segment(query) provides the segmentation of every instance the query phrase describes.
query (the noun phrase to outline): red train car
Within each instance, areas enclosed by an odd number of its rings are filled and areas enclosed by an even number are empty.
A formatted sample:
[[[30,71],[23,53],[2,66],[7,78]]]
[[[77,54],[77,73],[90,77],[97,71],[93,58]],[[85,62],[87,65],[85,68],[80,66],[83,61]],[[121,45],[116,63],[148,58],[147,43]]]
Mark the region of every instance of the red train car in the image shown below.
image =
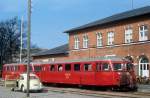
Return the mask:
[[[23,63],[25,64],[20,64],[22,63],[18,64],[7,64],[3,65],[2,78],[4,81],[6,77],[7,78],[12,79],[17,79],[18,78],[20,74],[28,72],[27,71],[27,64]],[[34,67],[33,64],[31,64],[29,68],[30,70],[30,72],[34,73],[34,72],[38,75],[39,70],[41,70],[40,67],[41,69],[41,65],[37,64],[34,64]]]
[[[43,64],[41,63],[36,63],[32,64],[32,72],[33,72],[38,75],[42,82],[45,83],[52,83],[71,84],[79,85],[96,86],[103,86],[115,88],[137,88],[136,81],[136,77],[134,71],[134,65],[131,63],[127,61],[121,60],[107,60],[100,59],[96,60],[88,60],[65,62],[51,62]],[[3,79],[7,72],[5,66],[7,66],[8,65],[4,65],[3,70]],[[21,64],[17,64],[20,66],[21,66]],[[21,69],[20,72],[22,72]]]
[[[100,86],[115,87],[124,88],[122,87],[137,88],[136,81],[136,77],[134,71],[133,64],[127,61],[119,60],[91,60],[87,61],[87,60],[85,61],[81,61],[63,62],[58,62],[45,64],[41,64],[42,66],[40,73],[38,74],[40,78],[43,83],[57,83],[68,84],[85,85]]]

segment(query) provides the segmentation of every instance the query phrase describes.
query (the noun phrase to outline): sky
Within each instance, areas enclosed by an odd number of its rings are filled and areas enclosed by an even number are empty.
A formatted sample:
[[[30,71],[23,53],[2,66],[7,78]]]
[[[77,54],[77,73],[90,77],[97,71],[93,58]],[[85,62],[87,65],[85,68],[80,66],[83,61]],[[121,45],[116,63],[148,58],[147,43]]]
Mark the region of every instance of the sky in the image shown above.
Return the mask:
[[[41,48],[49,49],[52,48],[68,43],[68,34],[64,33],[63,32],[72,28],[74,28],[85,24],[96,20],[102,19],[109,16],[126,11],[131,10],[132,8],[132,0],[32,0],[32,16],[31,23],[32,21],[31,28],[31,40],[33,44],[35,44]],[[4,20],[10,19],[16,16],[19,18],[23,17],[26,22],[27,20],[27,1],[29,0],[0,0],[0,21],[6,21]],[[133,0],[133,8],[137,8],[146,6],[150,5],[150,0]]]

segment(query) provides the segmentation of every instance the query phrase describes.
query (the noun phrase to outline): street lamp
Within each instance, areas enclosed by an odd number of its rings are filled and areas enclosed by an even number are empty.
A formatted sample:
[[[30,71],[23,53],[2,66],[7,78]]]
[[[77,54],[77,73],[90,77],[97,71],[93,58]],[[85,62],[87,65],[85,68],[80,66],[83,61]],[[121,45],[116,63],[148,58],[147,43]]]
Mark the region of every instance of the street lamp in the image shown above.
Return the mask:
[[[27,97],[31,96],[30,95],[29,91],[30,85],[30,69],[29,71],[30,63],[30,48],[31,40],[30,42],[31,38],[31,0],[28,0],[28,31],[27,38],[28,36],[27,47],[27,58],[28,62],[27,67]]]

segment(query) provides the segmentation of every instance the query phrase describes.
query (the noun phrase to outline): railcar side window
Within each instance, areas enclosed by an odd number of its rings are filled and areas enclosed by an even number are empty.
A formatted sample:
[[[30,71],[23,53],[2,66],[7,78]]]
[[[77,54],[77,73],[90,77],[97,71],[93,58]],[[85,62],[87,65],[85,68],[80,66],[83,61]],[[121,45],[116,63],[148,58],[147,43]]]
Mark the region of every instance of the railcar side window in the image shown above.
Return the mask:
[[[14,71],[14,66],[11,66],[11,71]]]
[[[65,67],[65,71],[71,71],[71,64],[66,64]]]
[[[113,68],[116,72],[118,70],[122,70],[122,64],[120,63],[115,63],[113,64]]]
[[[80,64],[74,64],[74,71],[80,71]]]
[[[10,66],[7,66],[6,69],[7,71],[11,71],[9,70],[10,68]]]
[[[14,71],[19,71],[19,66],[14,66]]]
[[[41,66],[34,66],[34,71],[38,72],[42,70]]]
[[[102,66],[102,70],[107,71],[110,69],[109,66],[109,64],[107,63],[103,63]]]
[[[92,71],[92,65],[90,64],[84,64],[84,71]]]
[[[96,63],[96,69],[97,71],[101,71],[101,64],[100,63]]]
[[[50,65],[50,71],[55,71],[55,65]]]
[[[32,66],[29,66],[29,69],[32,73],[33,69],[32,71]],[[27,65],[25,65],[25,70],[27,70]]]
[[[62,65],[58,65],[58,71],[63,71],[63,66]]]
[[[33,71],[33,69],[31,65],[29,68],[30,71]]]
[[[3,67],[3,71],[6,71],[6,67]]]

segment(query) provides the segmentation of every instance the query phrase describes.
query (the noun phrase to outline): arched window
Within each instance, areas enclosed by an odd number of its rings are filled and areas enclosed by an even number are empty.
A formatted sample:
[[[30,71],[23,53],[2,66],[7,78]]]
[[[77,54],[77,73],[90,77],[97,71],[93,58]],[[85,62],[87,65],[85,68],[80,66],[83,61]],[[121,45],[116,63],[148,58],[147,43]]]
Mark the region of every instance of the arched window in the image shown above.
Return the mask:
[[[141,58],[141,62],[139,63],[148,63],[148,59],[146,57],[142,57],[144,58]]]
[[[148,26],[146,25],[141,25],[139,28],[139,41],[143,41],[148,40]]]

